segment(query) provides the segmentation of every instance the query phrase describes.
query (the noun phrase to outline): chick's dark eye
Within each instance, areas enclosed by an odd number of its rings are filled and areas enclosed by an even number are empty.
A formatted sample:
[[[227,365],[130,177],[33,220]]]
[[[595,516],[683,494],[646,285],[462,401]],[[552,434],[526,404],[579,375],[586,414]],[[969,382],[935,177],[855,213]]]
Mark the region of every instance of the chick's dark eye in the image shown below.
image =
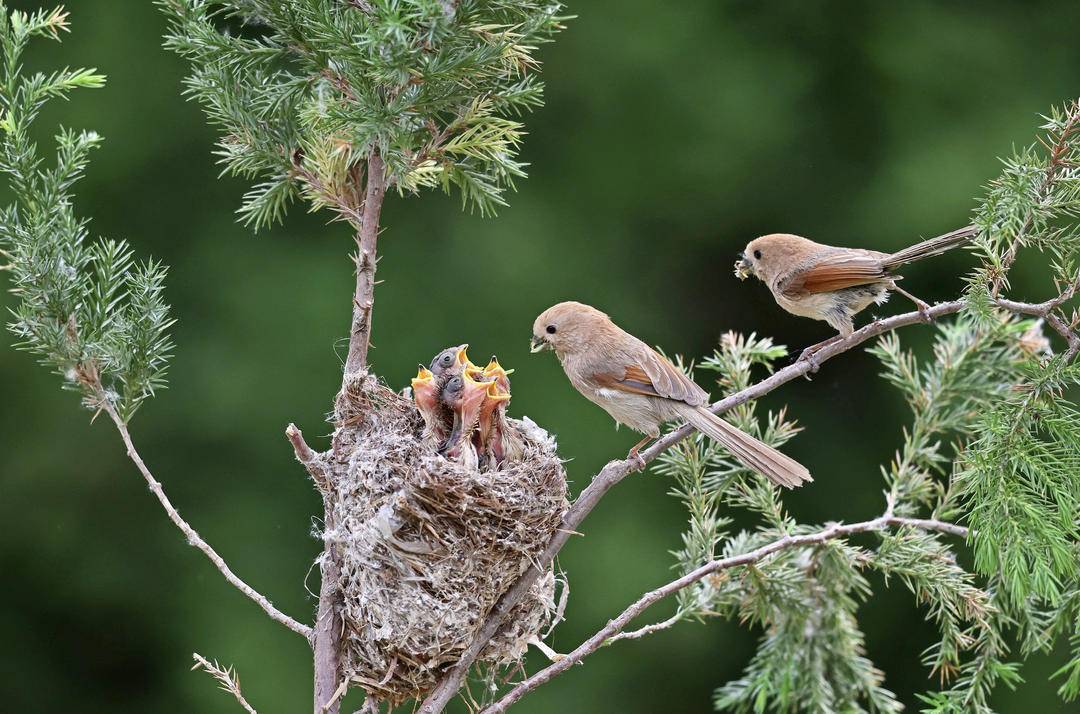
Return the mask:
[[[448,386],[451,390],[455,390],[461,387],[464,381],[459,377],[454,377],[449,381]]]
[[[760,260],[762,256],[762,254],[760,250],[753,250],[753,255],[755,259]]]
[[[448,366],[452,363],[452,359],[453,359],[452,355],[447,354],[443,357],[441,361],[443,365]]]
[[[546,328],[546,332],[549,334],[555,334],[557,330],[555,326],[553,325],[548,325]]]

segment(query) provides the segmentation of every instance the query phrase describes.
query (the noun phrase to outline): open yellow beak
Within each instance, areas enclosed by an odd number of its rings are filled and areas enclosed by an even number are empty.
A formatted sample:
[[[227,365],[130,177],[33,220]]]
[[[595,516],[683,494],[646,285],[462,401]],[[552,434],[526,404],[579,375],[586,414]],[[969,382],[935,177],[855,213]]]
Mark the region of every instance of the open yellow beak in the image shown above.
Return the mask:
[[[434,374],[421,364],[418,370],[417,376],[411,380],[411,384],[414,390],[415,390],[418,385],[424,385],[433,382],[434,378]]]
[[[487,377],[504,377],[513,373],[514,369],[507,370],[502,367],[498,361],[497,357],[493,356],[486,367],[482,371],[483,375]]]

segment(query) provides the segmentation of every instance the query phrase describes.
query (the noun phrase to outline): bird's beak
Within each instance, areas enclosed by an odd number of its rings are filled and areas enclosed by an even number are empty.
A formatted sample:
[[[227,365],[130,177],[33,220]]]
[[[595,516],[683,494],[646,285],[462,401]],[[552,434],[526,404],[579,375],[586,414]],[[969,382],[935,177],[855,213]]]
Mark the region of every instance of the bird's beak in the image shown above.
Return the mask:
[[[419,365],[418,373],[416,377],[412,379],[412,385],[414,389],[420,384],[431,383],[435,375],[422,365]]]
[[[753,266],[751,262],[746,258],[744,253],[738,253],[739,260],[736,260],[734,273],[737,278],[741,280],[744,280],[754,274]]]
[[[533,336],[531,340],[531,352],[536,353],[541,351],[553,349],[552,345],[545,339],[541,337]]]

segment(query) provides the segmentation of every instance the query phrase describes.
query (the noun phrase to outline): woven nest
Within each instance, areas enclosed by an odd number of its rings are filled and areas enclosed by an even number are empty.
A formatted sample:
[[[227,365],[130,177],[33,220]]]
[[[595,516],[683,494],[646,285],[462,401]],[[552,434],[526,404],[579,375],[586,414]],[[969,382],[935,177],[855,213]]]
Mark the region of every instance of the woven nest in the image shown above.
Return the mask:
[[[541,553],[568,507],[566,481],[553,438],[530,420],[507,420],[524,442],[522,459],[480,471],[446,459],[420,436],[424,425],[412,402],[367,376],[352,382],[338,398],[333,449],[322,457],[328,478],[329,522],[324,538],[335,547],[341,564],[339,583],[344,602],[343,668],[352,681],[374,697],[396,704],[425,694],[468,647],[493,604]],[[481,653],[480,661],[501,667],[521,660],[530,640],[544,637],[556,621],[556,578],[550,566],[515,609],[508,623]]]

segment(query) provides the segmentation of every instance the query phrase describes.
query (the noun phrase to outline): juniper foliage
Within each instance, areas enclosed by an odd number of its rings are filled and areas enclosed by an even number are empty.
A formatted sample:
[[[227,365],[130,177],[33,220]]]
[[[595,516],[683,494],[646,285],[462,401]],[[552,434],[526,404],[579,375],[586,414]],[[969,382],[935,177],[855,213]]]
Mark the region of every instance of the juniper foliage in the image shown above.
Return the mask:
[[[458,189],[465,205],[489,215],[505,203],[505,192],[526,170],[516,157],[524,130],[519,115],[541,105],[543,92],[535,50],[562,28],[561,3],[544,0],[158,0],[171,23],[165,45],[190,60],[194,69],[187,81],[187,95],[202,104],[211,122],[223,132],[217,152],[225,172],[255,181],[238,212],[244,221],[257,229],[281,220],[290,202],[305,197],[313,210],[325,207],[356,223],[365,161],[375,152],[385,161],[389,181],[402,194],[426,188]]]
[[[163,296],[166,267],[155,261],[137,262],[127,242],[108,239],[90,241],[85,219],[76,216],[71,190],[86,168],[90,151],[102,143],[98,134],[61,129],[56,137],[55,161],[49,166],[31,137],[32,125],[48,100],[67,97],[74,89],[103,87],[105,78],[93,69],[70,69],[26,75],[21,63],[26,44],[35,39],[58,40],[68,28],[67,15],[62,7],[30,13],[11,11],[0,1],[0,45],[4,54],[0,91],[0,168],[10,183],[14,201],[0,212],[0,249],[11,274],[12,291],[20,298],[8,326],[18,339],[17,347],[35,354],[64,378],[65,386],[82,392],[91,406],[98,409],[105,398],[126,422],[145,399],[163,386],[172,343],[167,333],[173,322]]]
[[[1045,118],[1046,140],[1018,152],[989,187],[976,212],[980,266],[968,279],[966,311],[937,327],[931,354],[921,358],[903,347],[896,333],[884,336],[869,351],[881,361],[884,378],[904,395],[912,415],[893,460],[881,469],[886,501],[895,516],[969,524],[969,542],[911,527],[878,531],[871,546],[836,541],[782,550],[756,564],[719,572],[680,592],[674,620],[724,617],[762,627],[763,637],[743,676],[716,690],[716,709],[751,712],[898,711],[902,706],[884,686],[884,675],[867,660],[856,610],[872,591],[865,574],[872,571],[904,585],[940,632],[923,653],[924,663],[946,686],[921,696],[923,711],[935,714],[991,713],[993,688],[1020,683],[1022,659],[1068,639],[1073,654],[1057,674],[1063,699],[1080,697],[1080,411],[1067,397],[1080,383],[1080,373],[1070,341],[1061,354],[1052,354],[1042,321],[1022,320],[1007,313],[998,302],[1018,253],[1030,247],[1047,255],[1055,297],[1044,306],[1066,331],[1076,330],[1080,317],[1068,304],[1080,287],[1080,128],[1080,106],[1073,103]],[[788,536],[817,532],[821,527],[798,523],[783,508],[775,489],[700,437],[662,455],[657,470],[675,481],[672,494],[685,504],[690,519],[674,567],[683,575],[712,560],[746,553]],[[768,339],[728,334],[702,368],[717,372],[720,389],[730,394],[751,384],[754,370],[769,370],[786,352]],[[743,404],[728,415],[734,423],[778,447],[799,430],[782,412],[758,418],[753,404]],[[758,518],[756,530],[732,532],[734,514],[743,509]],[[965,568],[958,552],[970,545],[975,568]]]

